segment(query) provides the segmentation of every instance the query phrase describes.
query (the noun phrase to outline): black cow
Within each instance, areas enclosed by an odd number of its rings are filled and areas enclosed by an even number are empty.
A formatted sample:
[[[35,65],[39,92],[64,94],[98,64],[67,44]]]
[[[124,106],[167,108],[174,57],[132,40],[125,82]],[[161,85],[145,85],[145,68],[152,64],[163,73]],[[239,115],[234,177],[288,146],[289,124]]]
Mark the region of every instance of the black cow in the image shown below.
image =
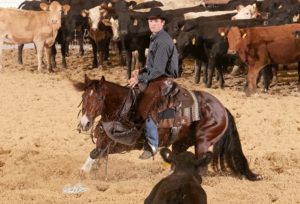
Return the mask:
[[[158,183],[155,186],[149,195],[145,200],[144,204],[196,204],[207,204],[207,196],[204,190],[201,186],[202,179],[197,170],[200,167],[206,167],[212,158],[212,153],[210,152],[206,153],[202,159],[197,159],[193,153],[189,152],[183,152],[178,155],[174,155],[168,148],[164,148],[159,152],[164,160],[165,161],[173,165],[174,171],[172,174],[163,179]]]
[[[148,26],[147,18],[147,14],[140,13],[134,12],[128,10],[128,6],[125,1],[117,1],[114,5],[113,9],[108,10],[113,21],[117,21],[118,27],[113,27],[113,35],[114,35],[113,39],[116,41],[121,41],[122,46],[122,50],[124,51],[126,57],[127,75],[129,79],[131,76],[132,52],[136,50],[138,51],[138,60],[141,68],[145,65],[146,61],[145,55],[145,51],[149,46],[151,33]]]
[[[80,54],[82,55],[84,54],[83,45],[83,37],[85,30],[89,30],[88,19],[81,16],[81,11],[85,9],[89,10],[90,9],[100,5],[103,3],[108,3],[111,1],[109,0],[88,0],[90,1],[82,0],[57,0],[63,4],[68,3],[71,7],[71,9],[67,16],[64,19],[63,26],[62,24],[61,31],[57,37],[57,41],[61,44],[63,65],[64,66],[66,67],[66,63],[65,58],[66,57],[69,43],[74,39],[74,37],[75,29],[77,35],[80,47]],[[53,58],[51,59],[55,60],[55,58],[56,50],[53,50]],[[93,52],[97,52],[97,50],[95,51],[94,45],[93,47]]]
[[[206,78],[206,72],[204,75],[204,82],[206,83],[206,87],[211,87],[212,83],[212,78],[214,70],[216,66],[219,74],[219,82],[221,89],[224,85],[224,81],[222,73],[222,68],[216,65],[222,65],[226,64],[223,58],[227,55],[228,43],[226,39],[219,35],[218,30],[219,27],[233,26],[246,27],[250,27],[262,24],[263,20],[251,19],[250,20],[218,21],[209,22],[205,22],[197,24],[191,23],[193,24],[185,23],[182,30],[179,34],[176,41],[176,45],[178,50],[180,62],[188,55],[192,55],[196,59],[208,64],[207,79]]]
[[[119,38],[115,33],[117,29],[113,28],[114,34],[114,40],[121,39],[126,55],[127,68],[128,72],[128,78],[131,74],[131,67],[132,51],[137,50],[139,54],[139,61],[141,66],[145,66],[145,58],[144,51],[149,45],[149,38],[151,33],[149,29],[147,19],[148,13],[146,12],[129,11],[126,2],[122,1],[118,1],[114,3],[113,9],[108,9],[111,14],[113,18],[118,19],[118,26]],[[171,19],[175,18],[179,20],[184,20],[184,14],[190,12],[204,11],[207,9],[202,6],[193,6],[195,7],[190,7],[178,9],[166,10],[164,12],[166,16],[167,20],[166,25],[167,30]],[[175,22],[169,27],[176,27]]]
[[[110,40],[112,36],[112,30],[111,26],[106,26],[102,21],[108,12],[100,6],[97,6],[89,10],[84,10],[81,12],[81,16],[88,17],[90,26],[89,35],[93,48],[93,54],[94,58],[93,63],[93,67],[97,67],[102,68],[103,66],[103,61],[108,59],[109,52],[109,48]],[[97,51],[99,55],[99,60],[97,60]]]
[[[170,34],[172,38],[176,38],[184,25],[187,26],[195,26],[199,24],[212,21],[229,20],[235,15],[237,14],[235,13],[231,13],[233,14],[228,14],[213,16],[204,17],[200,17],[193,19],[185,20],[183,16],[178,16],[174,18],[173,18],[168,22],[167,23],[165,27],[166,31]]]
[[[207,9],[211,11],[224,10],[231,10],[235,9],[240,6],[245,6],[256,3],[255,4],[259,3],[259,1],[255,0],[231,0],[224,4],[216,4],[206,3],[206,5]]]

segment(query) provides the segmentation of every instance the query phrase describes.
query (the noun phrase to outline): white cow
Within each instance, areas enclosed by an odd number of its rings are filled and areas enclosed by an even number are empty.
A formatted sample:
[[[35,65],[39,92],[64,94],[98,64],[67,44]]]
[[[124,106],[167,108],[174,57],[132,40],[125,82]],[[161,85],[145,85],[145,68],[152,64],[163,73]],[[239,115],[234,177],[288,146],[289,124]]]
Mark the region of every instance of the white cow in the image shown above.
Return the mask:
[[[192,19],[200,17],[215,16],[219,15],[232,14],[230,13],[235,14],[236,12],[236,15],[232,17],[232,20],[245,19],[251,19],[256,18],[258,14],[258,11],[255,3],[252,5],[245,6],[240,5],[236,10],[224,11],[213,11],[195,12],[191,12],[184,14],[184,16],[185,20]]]
[[[0,70],[2,70],[2,49],[4,42],[16,44],[35,43],[37,51],[38,65],[38,71],[41,71],[43,50],[45,47],[47,57],[48,67],[49,71],[52,71],[51,62],[50,64],[51,47],[54,43],[57,35],[58,30],[61,26],[61,17],[63,10],[66,15],[71,6],[67,5],[62,6],[56,0],[49,5],[44,3],[40,3],[40,8],[45,11],[29,11],[7,8],[0,8]]]

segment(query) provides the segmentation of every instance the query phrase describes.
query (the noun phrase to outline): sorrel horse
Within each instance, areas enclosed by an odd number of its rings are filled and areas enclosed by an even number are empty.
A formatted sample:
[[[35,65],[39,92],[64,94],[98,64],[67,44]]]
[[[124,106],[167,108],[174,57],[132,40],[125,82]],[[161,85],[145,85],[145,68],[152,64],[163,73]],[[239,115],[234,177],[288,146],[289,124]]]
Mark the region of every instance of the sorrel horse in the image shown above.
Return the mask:
[[[195,146],[195,154],[197,158],[203,157],[211,145],[213,145],[213,167],[215,171],[219,171],[220,166],[222,171],[226,171],[226,165],[237,175],[243,176],[252,181],[262,179],[259,175],[253,173],[250,169],[246,158],[243,153],[238,133],[234,119],[232,115],[215,97],[208,93],[200,91],[194,91],[198,102],[200,105],[199,111],[201,116],[199,120],[192,122],[190,125],[182,126],[175,139],[172,139],[172,151],[177,154],[186,150],[191,146]],[[105,155],[127,151],[134,149],[140,149],[144,146],[140,142],[130,146],[115,142],[102,130],[102,122],[119,120],[120,111],[128,95],[130,88],[122,86],[112,82],[106,81],[104,77],[99,80],[92,80],[85,76],[85,82],[73,82],[74,87],[79,91],[83,91],[82,100],[82,116],[79,125],[79,130],[88,131],[92,127],[96,117],[101,116],[101,120],[92,131],[96,140],[96,148],[92,150],[81,170],[85,172],[89,172],[96,159]],[[170,141],[167,139],[170,134],[170,128],[159,128],[159,146],[167,146]]]

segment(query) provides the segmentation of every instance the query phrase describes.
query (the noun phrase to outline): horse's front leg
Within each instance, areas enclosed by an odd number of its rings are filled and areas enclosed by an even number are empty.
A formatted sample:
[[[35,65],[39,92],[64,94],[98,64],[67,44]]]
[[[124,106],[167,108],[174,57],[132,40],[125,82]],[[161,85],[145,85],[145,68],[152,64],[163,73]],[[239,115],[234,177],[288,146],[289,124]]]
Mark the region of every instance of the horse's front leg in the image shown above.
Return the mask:
[[[94,165],[95,165],[98,160],[98,158],[101,152],[101,149],[96,147],[96,148],[91,151],[89,156],[87,158],[85,162],[81,168],[80,171],[81,169],[81,174],[85,173],[89,173]]]

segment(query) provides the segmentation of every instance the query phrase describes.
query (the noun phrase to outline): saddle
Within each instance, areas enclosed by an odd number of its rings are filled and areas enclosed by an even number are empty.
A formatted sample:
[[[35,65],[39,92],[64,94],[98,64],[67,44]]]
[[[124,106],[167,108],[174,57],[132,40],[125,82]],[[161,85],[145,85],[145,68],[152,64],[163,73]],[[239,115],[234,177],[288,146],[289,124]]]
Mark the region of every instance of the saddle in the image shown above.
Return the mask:
[[[119,117],[119,121],[102,122],[103,129],[110,138],[119,143],[129,145],[133,145],[141,135],[143,131],[138,127],[142,125],[132,122],[136,112],[140,112],[141,117],[145,119],[150,115],[157,124],[158,128],[171,128],[170,142],[176,137],[182,126],[189,126],[194,121],[200,120],[200,115],[198,97],[193,91],[189,91],[181,87],[171,79],[167,78],[162,78],[150,84],[143,93],[134,89],[131,90],[124,102],[123,107],[120,111]],[[141,99],[138,105],[136,102],[140,97]]]

